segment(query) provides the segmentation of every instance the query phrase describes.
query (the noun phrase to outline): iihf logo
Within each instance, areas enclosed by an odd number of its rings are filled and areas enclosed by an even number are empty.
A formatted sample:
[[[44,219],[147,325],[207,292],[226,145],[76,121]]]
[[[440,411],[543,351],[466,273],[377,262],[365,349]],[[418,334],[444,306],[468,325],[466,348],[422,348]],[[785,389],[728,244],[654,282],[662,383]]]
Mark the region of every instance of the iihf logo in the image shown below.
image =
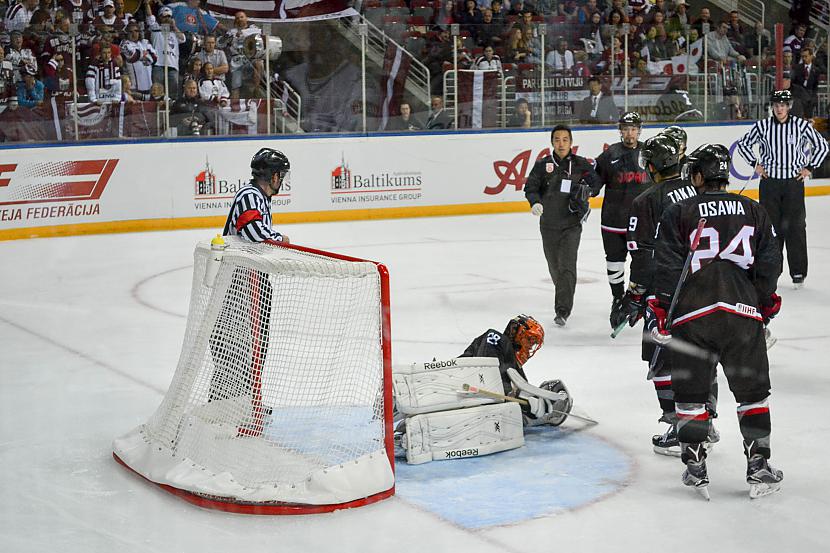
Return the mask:
[[[331,171],[331,186],[332,190],[349,189],[352,187],[351,171],[346,163],[343,155],[341,153],[341,164]]]
[[[198,173],[195,177],[195,193],[197,196],[202,195],[215,195],[217,192],[216,181],[216,177],[210,166],[207,157],[204,170]]]

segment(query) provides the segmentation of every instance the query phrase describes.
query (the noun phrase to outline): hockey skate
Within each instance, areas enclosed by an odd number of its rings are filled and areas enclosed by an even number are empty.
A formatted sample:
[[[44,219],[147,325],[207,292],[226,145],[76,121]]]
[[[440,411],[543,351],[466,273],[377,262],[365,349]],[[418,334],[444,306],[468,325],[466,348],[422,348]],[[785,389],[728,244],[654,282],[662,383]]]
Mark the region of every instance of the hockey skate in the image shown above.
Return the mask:
[[[705,459],[698,462],[691,462],[686,463],[686,469],[682,475],[682,481],[684,485],[692,487],[709,502],[710,496],[708,489],[709,482]]]
[[[792,282],[793,280],[793,289],[796,290],[803,288],[805,279],[806,278],[798,276],[800,277],[793,277]]]
[[[750,490],[749,494],[751,499],[756,499],[780,491],[781,483],[783,479],[783,472],[771,466],[767,460],[759,454],[750,456],[747,462],[747,482],[750,486]]]
[[[661,435],[660,434],[652,436],[653,449],[655,453],[666,456],[681,457],[681,452],[680,445],[677,436],[676,429],[674,424],[670,424],[665,433]]]
[[[558,312],[554,318],[554,322],[557,326],[562,327],[566,326],[567,317],[568,316],[561,312]]]

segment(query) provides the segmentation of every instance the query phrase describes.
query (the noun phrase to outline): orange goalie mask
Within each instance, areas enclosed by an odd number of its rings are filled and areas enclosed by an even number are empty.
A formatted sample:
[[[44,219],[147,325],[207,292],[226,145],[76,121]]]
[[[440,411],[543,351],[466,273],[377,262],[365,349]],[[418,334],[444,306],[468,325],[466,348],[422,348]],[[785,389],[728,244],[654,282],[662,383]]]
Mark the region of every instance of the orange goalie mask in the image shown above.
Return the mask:
[[[516,359],[520,367],[524,365],[536,352],[544,344],[544,330],[540,323],[531,316],[524,315],[520,315],[510,320],[504,333],[512,339],[516,353]]]

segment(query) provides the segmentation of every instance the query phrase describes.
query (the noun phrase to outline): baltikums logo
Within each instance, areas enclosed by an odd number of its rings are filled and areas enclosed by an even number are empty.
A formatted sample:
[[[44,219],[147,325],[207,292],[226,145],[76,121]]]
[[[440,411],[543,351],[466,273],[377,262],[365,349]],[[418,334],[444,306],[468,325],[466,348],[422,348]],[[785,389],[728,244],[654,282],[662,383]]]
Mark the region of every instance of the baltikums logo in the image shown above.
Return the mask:
[[[249,180],[241,178],[232,179],[221,178],[210,164],[209,160],[206,156],[203,168],[194,175],[194,207],[198,210],[226,210],[231,204],[232,200],[238,191],[249,184]],[[281,186],[280,193],[271,198],[272,204],[283,206],[291,204],[291,184],[288,180]]]
[[[331,189],[336,190],[347,189],[351,188],[351,171],[345,161],[345,157],[341,154],[341,163],[331,173]]]
[[[360,173],[351,169],[341,152],[341,160],[338,166],[331,170],[331,203],[338,203],[401,201],[421,200],[423,179],[420,171],[389,171],[365,173]]]
[[[21,204],[55,202],[70,202],[100,199],[102,194],[118,163],[118,159],[0,164],[0,206]]]
[[[213,195],[217,194],[217,180],[215,175],[210,166],[209,161],[206,157],[205,164],[205,168],[195,176],[195,195],[198,196]]]

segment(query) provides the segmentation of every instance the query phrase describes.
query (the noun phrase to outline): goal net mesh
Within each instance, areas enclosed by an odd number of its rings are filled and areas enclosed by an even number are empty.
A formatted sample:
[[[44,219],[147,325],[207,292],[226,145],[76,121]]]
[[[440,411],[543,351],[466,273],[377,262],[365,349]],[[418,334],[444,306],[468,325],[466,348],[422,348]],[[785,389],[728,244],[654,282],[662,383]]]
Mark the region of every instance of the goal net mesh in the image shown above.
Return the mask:
[[[219,264],[208,243],[197,245],[187,328],[179,363],[168,392],[152,418],[136,432],[141,444],[116,444],[116,455],[139,458],[130,448],[154,447],[153,462],[121,460],[150,480],[207,495],[250,501],[275,501],[321,503],[348,501],[390,488],[391,469],[385,451],[384,399],[385,395],[381,284],[378,266],[372,262],[348,261],[268,244],[254,244],[228,236]],[[219,268],[213,280],[210,265]]]

